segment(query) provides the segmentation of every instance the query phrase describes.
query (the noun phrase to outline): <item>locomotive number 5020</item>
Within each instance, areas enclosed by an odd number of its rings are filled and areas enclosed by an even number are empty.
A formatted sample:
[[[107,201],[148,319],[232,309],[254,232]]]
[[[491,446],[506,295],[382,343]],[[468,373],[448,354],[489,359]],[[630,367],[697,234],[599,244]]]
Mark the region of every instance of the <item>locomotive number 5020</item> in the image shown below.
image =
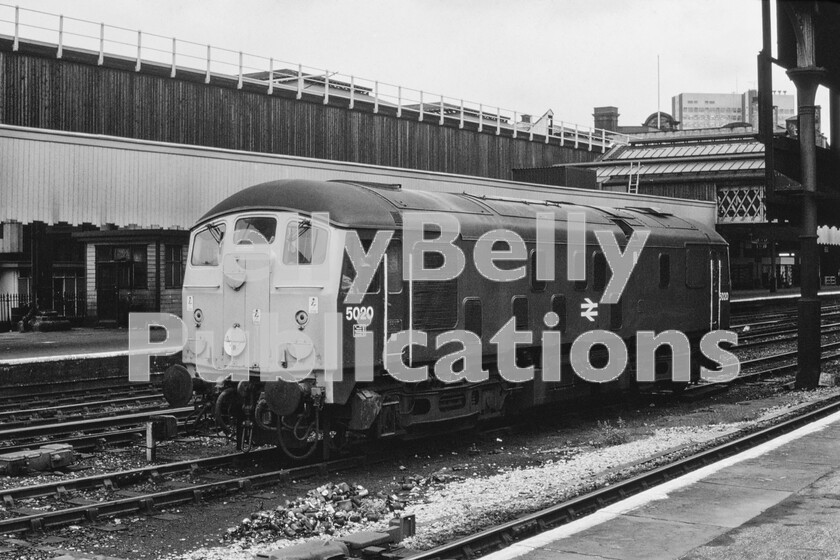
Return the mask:
[[[372,320],[375,312],[371,306],[354,306],[345,308],[345,317],[347,321],[363,322],[367,322]]]

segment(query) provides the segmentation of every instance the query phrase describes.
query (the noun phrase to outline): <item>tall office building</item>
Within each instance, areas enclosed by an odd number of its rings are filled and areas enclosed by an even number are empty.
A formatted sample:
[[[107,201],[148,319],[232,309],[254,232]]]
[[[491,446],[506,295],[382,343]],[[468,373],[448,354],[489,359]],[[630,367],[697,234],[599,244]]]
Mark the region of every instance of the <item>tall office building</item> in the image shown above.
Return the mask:
[[[732,123],[748,123],[757,129],[758,125],[757,90],[749,90],[743,94],[703,93],[682,93],[672,97],[672,114],[679,123],[679,129],[717,128]],[[795,96],[784,92],[774,93],[773,98],[775,126],[781,129],[785,128],[785,120],[795,114]]]

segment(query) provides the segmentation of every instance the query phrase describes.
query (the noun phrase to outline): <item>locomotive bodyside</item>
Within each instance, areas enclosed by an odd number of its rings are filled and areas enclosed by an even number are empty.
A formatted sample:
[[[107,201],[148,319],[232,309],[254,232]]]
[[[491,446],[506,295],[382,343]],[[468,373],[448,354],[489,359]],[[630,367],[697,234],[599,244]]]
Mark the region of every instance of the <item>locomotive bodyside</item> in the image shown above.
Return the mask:
[[[190,375],[219,381],[216,412],[245,441],[257,432],[277,438],[287,454],[298,457],[311,453],[323,433],[365,432],[377,436],[406,435],[437,426],[470,425],[491,417],[613,390],[625,390],[636,381],[628,374],[602,386],[581,380],[569,365],[570,346],[579,335],[597,329],[613,332],[629,347],[632,365],[637,332],[679,330],[690,342],[692,379],[697,379],[700,337],[707,332],[728,327],[729,272],[726,243],[714,232],[673,215],[646,208],[603,209],[550,201],[540,203],[401,190],[398,186],[344,182],[278,181],[245,189],[213,208],[193,230],[184,284],[183,314],[190,336],[183,358]],[[457,218],[461,233],[453,243],[466,256],[464,269],[456,278],[440,281],[416,280],[405,267],[405,254],[421,259],[425,268],[440,266],[431,252],[424,255],[405,245],[403,222],[410,212],[444,213]],[[450,331],[465,331],[480,341],[481,361],[490,374],[478,383],[443,383],[434,377],[434,363],[458,348],[458,344],[436,345],[436,338]],[[496,230],[512,232],[524,241],[525,258],[510,261],[509,268],[524,267],[524,274],[505,283],[487,279],[472,257],[482,236]],[[649,232],[644,248],[633,255],[634,269],[618,303],[590,306],[602,299],[612,273],[595,232],[608,232],[623,251],[635,233]],[[347,303],[347,292],[357,273],[344,248],[357,235],[365,252],[370,250],[379,231],[392,236],[361,302]],[[430,367],[430,378],[420,383],[402,383],[387,371],[390,338],[409,329],[427,334],[427,343],[397,349],[404,364]],[[499,332],[513,319],[516,331],[532,333],[531,341],[516,345],[515,366],[537,368],[533,381],[512,384],[499,370]],[[554,279],[536,279],[537,213],[554,217]],[[569,215],[585,216],[585,280],[567,280]],[[542,332],[557,331],[562,338],[560,380],[545,381],[538,371],[543,361]],[[657,380],[671,380],[673,360],[666,355],[657,360]],[[593,365],[606,358],[591,351]]]

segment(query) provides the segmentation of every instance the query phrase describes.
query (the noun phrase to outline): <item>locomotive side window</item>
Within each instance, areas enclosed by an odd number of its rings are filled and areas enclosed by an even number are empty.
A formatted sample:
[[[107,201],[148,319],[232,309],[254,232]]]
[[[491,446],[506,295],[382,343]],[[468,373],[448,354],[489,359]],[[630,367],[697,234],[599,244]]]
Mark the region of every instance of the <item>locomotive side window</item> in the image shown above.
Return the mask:
[[[522,296],[514,296],[512,303],[512,313],[515,318],[515,326],[516,330],[527,330],[528,326],[528,299]]]
[[[324,229],[312,226],[311,220],[290,221],[286,228],[285,243],[283,254],[283,263],[289,265],[314,265],[323,264],[326,257],[328,236],[328,232]]]
[[[387,251],[388,267],[387,271],[388,275],[388,293],[393,294],[398,294],[402,292],[403,288],[403,276],[402,263],[401,242],[392,242]]]
[[[588,284],[587,281],[588,275],[582,280],[576,280],[574,283],[574,289],[580,291],[586,290]],[[574,255],[573,257],[576,262],[579,259],[580,251],[574,251]],[[585,267],[586,266],[584,258],[583,262]],[[586,272],[584,267],[584,269],[584,275]]]
[[[480,337],[482,336],[482,315],[481,300],[474,298],[464,300],[464,329],[473,333]]]
[[[659,254],[659,287],[664,289],[668,287],[670,283],[671,272],[670,271],[670,255],[666,254]]]
[[[598,292],[604,291],[607,281],[607,266],[606,259],[603,253],[597,251],[593,256],[593,289]]]
[[[235,224],[235,228],[233,234],[233,242],[237,245],[263,245],[272,243],[274,241],[276,229],[276,219],[269,217],[248,217],[238,219]]]
[[[609,310],[610,314],[610,329],[614,331],[618,330],[622,327],[623,323],[623,312],[621,300],[617,303],[608,305]]]
[[[344,254],[343,269],[339,291],[340,299],[345,298],[357,274],[352,263],[347,254]],[[364,294],[376,294],[380,293],[382,281],[382,270],[380,265],[374,275]],[[361,240],[365,251],[369,251],[370,240]],[[389,255],[389,272],[391,266],[390,262],[391,258]]]
[[[565,332],[566,328],[566,300],[565,295],[559,294],[552,296],[551,303],[551,310],[558,315],[559,321],[557,325],[552,329],[558,331]]]
[[[536,256],[537,254],[535,250],[532,250],[530,260],[530,275],[531,287],[532,291],[537,292],[541,292],[545,290],[546,286],[546,282],[537,280],[536,274],[537,272],[537,261]]]
[[[704,288],[707,284],[707,279],[709,276],[709,252],[707,247],[701,246],[687,246],[685,252],[686,264],[685,268],[686,272],[686,287],[691,288]]]
[[[194,238],[191,259],[190,263],[194,266],[217,266],[218,262],[220,245],[225,233],[225,224],[212,224],[197,234]]]

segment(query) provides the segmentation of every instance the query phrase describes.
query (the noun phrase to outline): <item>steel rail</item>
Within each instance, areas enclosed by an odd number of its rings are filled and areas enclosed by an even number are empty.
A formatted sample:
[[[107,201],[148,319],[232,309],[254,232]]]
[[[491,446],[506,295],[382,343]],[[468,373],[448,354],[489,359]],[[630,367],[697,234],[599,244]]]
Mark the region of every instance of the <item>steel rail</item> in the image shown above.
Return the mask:
[[[734,349],[743,349],[756,347],[776,343],[791,341],[798,339],[798,328],[795,327],[790,329],[786,329],[770,333],[758,333],[745,337],[739,337],[739,343],[732,348]],[[840,332],[840,322],[821,326],[821,335],[826,335]],[[757,340],[765,338],[768,340]],[[780,337],[770,339],[770,337]]]
[[[192,502],[197,503],[210,496],[260,487],[273,484],[281,484],[293,479],[307,478],[357,467],[365,463],[365,458],[359,456],[349,458],[284,469],[210,482],[198,483],[187,487],[116,499],[65,509],[41,512],[0,520],[0,533],[18,533],[28,531],[38,531],[67,524],[87,521],[139,512],[151,512],[157,507],[169,507]]]
[[[145,384],[135,387],[130,387],[124,384],[99,387],[91,389],[64,391],[57,393],[41,393],[9,396],[4,394],[0,398],[0,414],[21,413],[20,406],[44,407],[52,408],[65,405],[81,404],[91,397],[121,398],[134,396],[141,397],[151,394],[160,394],[160,388],[149,384]]]
[[[37,383],[16,384],[12,385],[2,383],[2,402],[18,397],[29,398],[37,398],[48,395],[59,395],[82,394],[117,387],[123,388],[135,386],[146,386],[150,384],[145,382],[135,384],[128,382],[126,374],[100,377],[50,380],[49,384]],[[162,378],[162,374],[152,373],[152,386]]]
[[[140,424],[148,421],[154,415],[173,415],[182,418],[194,412],[195,407],[186,407],[163,409],[125,415],[57,423],[37,426],[30,426],[5,430],[0,430],[0,441],[65,434],[80,431],[113,428]],[[1,452],[4,447],[0,447]]]
[[[58,420],[87,420],[123,412],[141,412],[159,410],[163,410],[168,406],[161,394],[134,397],[129,397],[54,407],[47,407],[17,411],[0,412],[0,429],[40,425],[54,423]]]
[[[52,438],[48,441],[40,442],[17,443],[0,447],[0,453],[8,453],[26,450],[31,450],[45,443],[55,444],[66,443],[73,445],[74,451],[93,450],[99,448],[103,442],[109,445],[120,445],[133,443],[141,440],[145,430],[144,426],[132,427],[63,438]],[[179,433],[184,432],[184,424],[179,422]]]
[[[766,311],[750,312],[731,312],[731,319],[743,320],[757,318],[790,317],[796,317],[797,313],[796,302],[791,300],[787,306],[781,306],[774,308],[768,307]],[[840,310],[840,304],[826,302],[822,309],[824,311]],[[735,302],[730,304],[730,309],[739,305]],[[837,299],[837,296],[831,299]]]
[[[776,361],[788,359],[793,359],[797,357],[797,351],[784,352],[743,361],[741,363],[741,367],[742,371],[746,367],[751,367]],[[840,342],[833,342],[821,346],[821,351],[832,350],[840,348]]]
[[[234,453],[205,458],[181,461],[95,475],[87,477],[61,480],[42,484],[18,487],[0,490],[0,500],[9,508],[14,507],[16,501],[25,499],[52,496],[64,498],[71,492],[95,489],[101,487],[107,490],[115,491],[144,480],[156,480],[165,475],[181,473],[198,473],[200,469],[217,468],[221,466],[233,465],[248,460],[258,459],[276,452],[275,448],[269,448],[246,453]],[[2,530],[2,521],[0,521],[0,530]]]
[[[768,318],[763,321],[748,323],[730,324],[730,330],[739,330],[748,327],[752,328],[776,326],[782,324],[793,323],[795,324],[798,319],[795,313],[788,316],[781,316],[772,319]],[[834,317],[840,315],[840,311],[833,311],[825,313],[821,313],[821,318]]]

